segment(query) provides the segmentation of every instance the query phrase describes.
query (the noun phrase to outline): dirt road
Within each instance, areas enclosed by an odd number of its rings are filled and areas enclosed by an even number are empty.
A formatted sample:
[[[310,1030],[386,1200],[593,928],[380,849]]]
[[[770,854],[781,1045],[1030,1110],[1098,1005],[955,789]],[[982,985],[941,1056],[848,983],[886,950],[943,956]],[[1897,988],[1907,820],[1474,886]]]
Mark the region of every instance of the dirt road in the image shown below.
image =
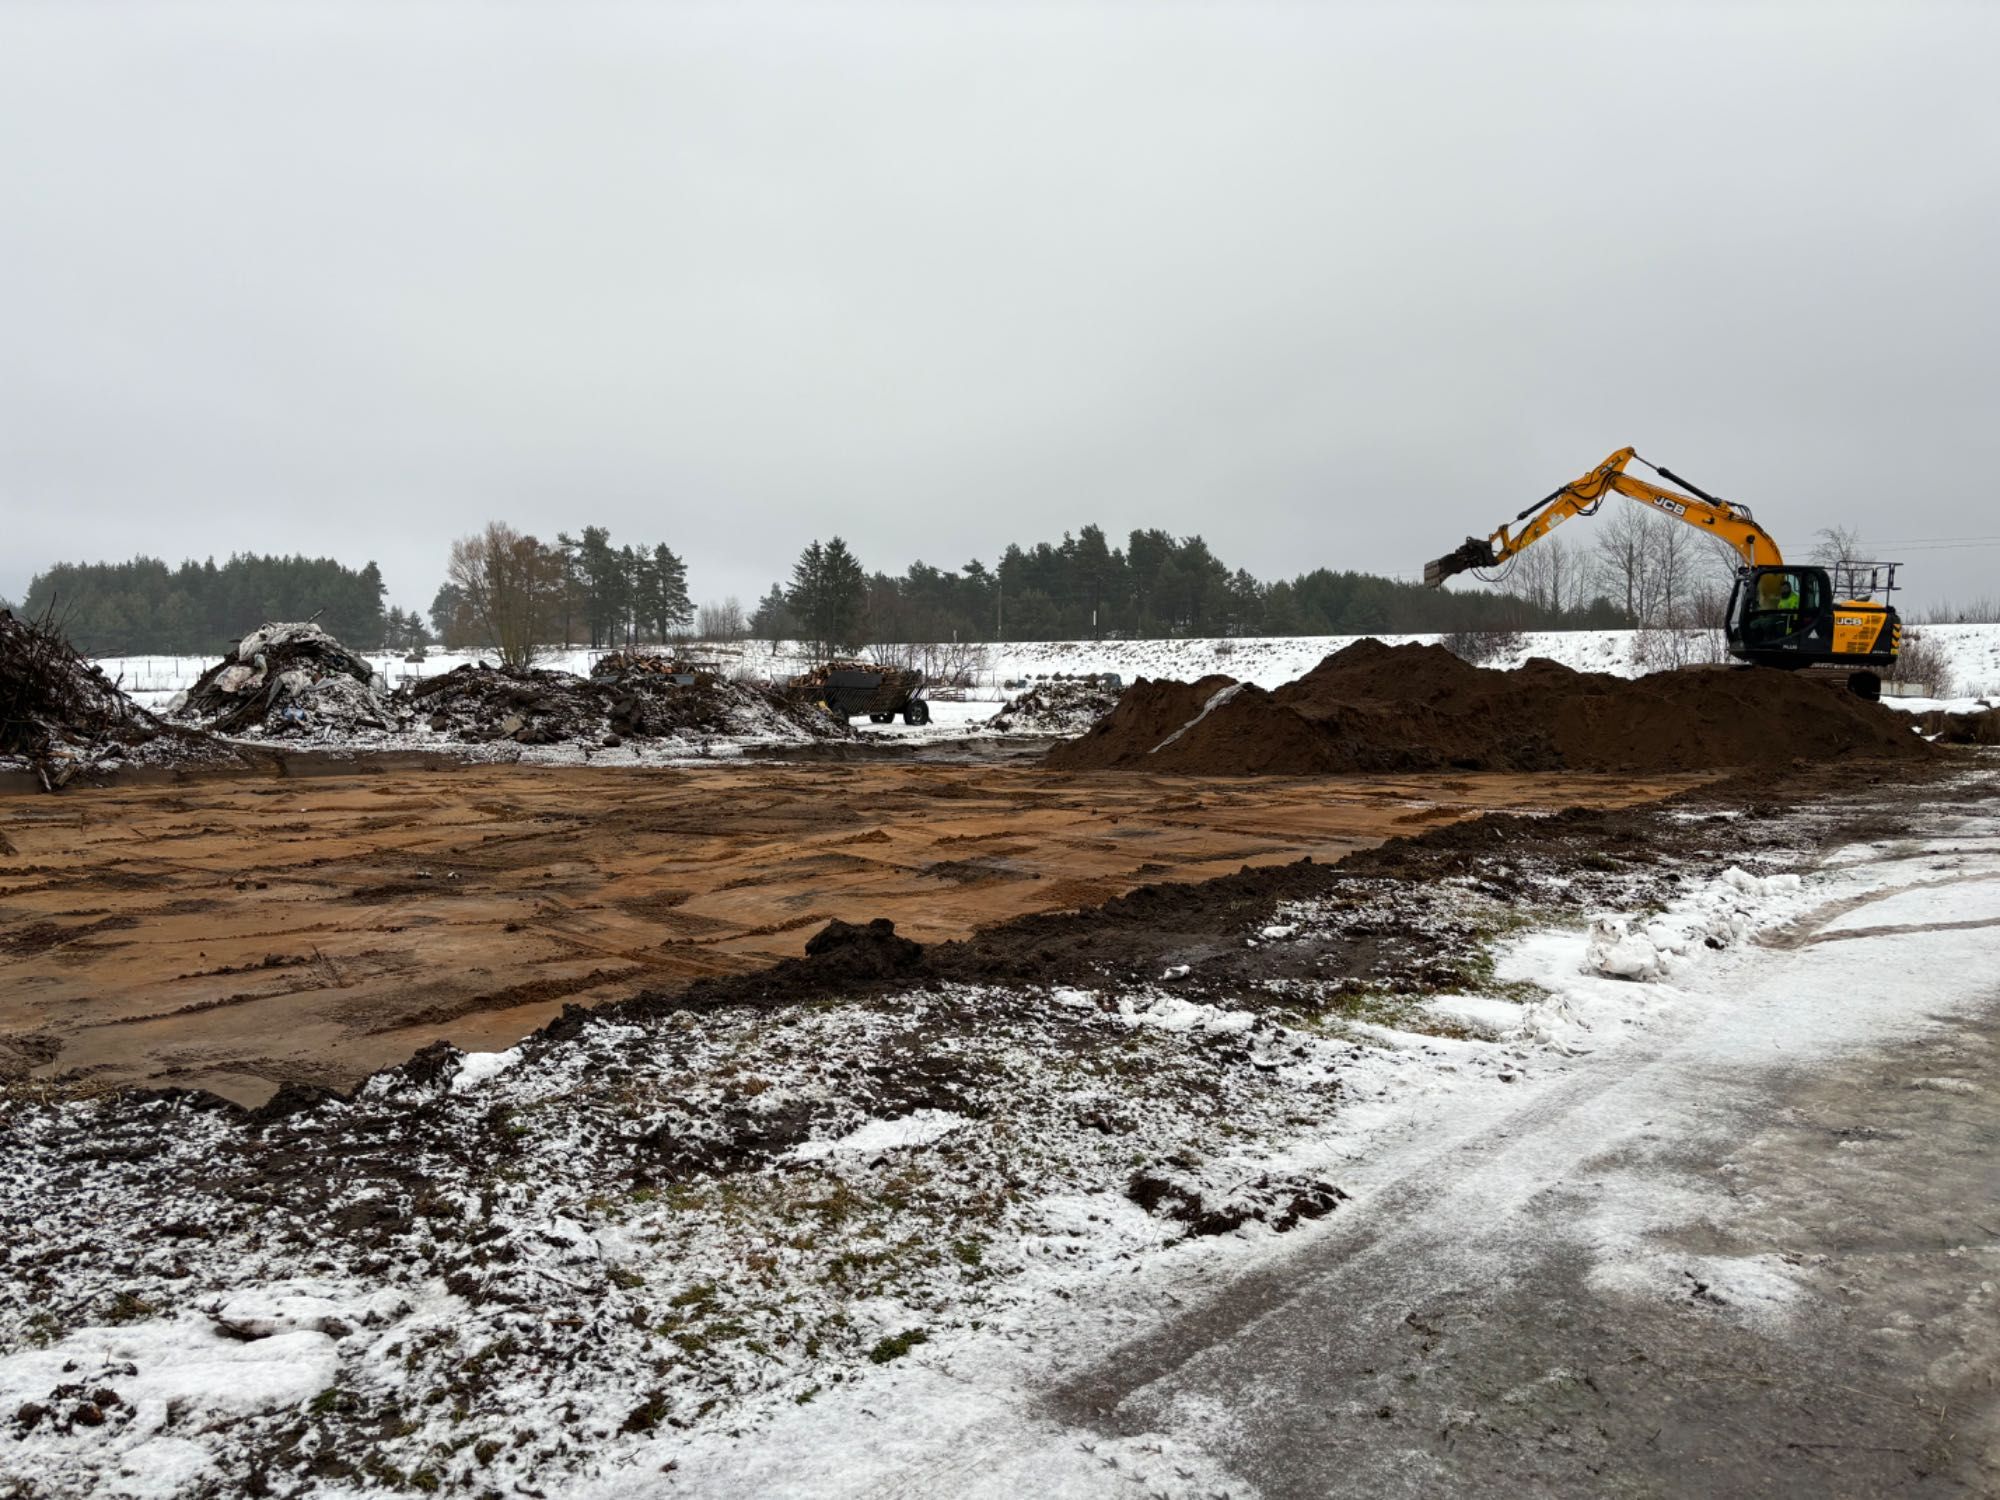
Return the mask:
[[[1990,1495],[2000,1483],[2000,1379],[1993,1272],[2000,1259],[2000,996],[1988,961],[2000,914],[2000,830],[1988,817],[1947,842],[1879,854],[1897,873],[1879,892],[1812,913],[1728,975],[1729,1009],[1698,1026],[1666,1024],[1658,1041],[1589,1061],[1522,1110],[1441,1120],[1353,1176],[1359,1210],[1308,1251],[1066,1381],[1054,1405],[1064,1419],[1107,1434],[1170,1433],[1201,1446],[1265,1500],[1334,1494],[1823,1496]]]
[[[177,1083],[256,1104],[284,1080],[342,1087],[442,1036],[467,1049],[503,1047],[563,1008],[791,957],[827,919],[888,917],[918,940],[948,939],[1023,913],[1091,906],[1147,881],[1203,879],[1251,864],[1336,856],[1430,824],[1502,808],[1615,807],[1656,798],[1699,778],[1538,777],[1517,775],[1216,779],[972,765],[832,763],[648,771],[474,766],[288,779],[239,777],[0,799],[0,1070],[108,1084]]]

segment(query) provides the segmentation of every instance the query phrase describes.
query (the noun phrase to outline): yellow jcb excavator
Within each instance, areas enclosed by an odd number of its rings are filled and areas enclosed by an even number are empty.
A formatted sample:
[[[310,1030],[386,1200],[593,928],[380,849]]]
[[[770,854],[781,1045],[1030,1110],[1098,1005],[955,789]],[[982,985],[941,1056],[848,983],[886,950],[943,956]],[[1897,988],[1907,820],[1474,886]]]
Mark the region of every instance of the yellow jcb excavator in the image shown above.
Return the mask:
[[[1742,559],[1725,618],[1725,635],[1731,655],[1751,665],[1782,668],[1850,668],[1849,688],[1867,699],[1880,697],[1880,670],[1893,667],[1900,648],[1900,620],[1885,596],[1894,589],[1897,564],[1842,561],[1828,567],[1785,564],[1778,545],[1755,521],[1749,507],[1713,496],[1666,468],[1650,465],[1628,446],[1617,451],[1596,468],[1521,512],[1511,524],[1528,523],[1515,533],[1504,523],[1488,539],[1470,538],[1457,550],[1425,566],[1425,584],[1435,587],[1456,574],[1501,566],[1573,516],[1592,516],[1609,493],[1622,495],[1717,537]],[[1688,491],[1682,494],[1642,480],[1625,472],[1633,461]]]

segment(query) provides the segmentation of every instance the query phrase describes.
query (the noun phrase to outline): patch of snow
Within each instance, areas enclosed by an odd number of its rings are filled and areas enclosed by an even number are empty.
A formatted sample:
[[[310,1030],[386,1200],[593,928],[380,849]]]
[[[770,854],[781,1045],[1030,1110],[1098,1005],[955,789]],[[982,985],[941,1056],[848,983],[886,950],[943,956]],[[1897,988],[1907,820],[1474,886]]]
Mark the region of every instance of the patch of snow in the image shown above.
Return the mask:
[[[1212,694],[1197,714],[1186,723],[1155,745],[1148,753],[1156,753],[1170,746],[1188,733],[1213,712],[1230,701],[1241,692],[1245,684],[1238,682],[1229,685]]]
[[[805,1142],[793,1148],[789,1156],[796,1161],[811,1161],[839,1155],[873,1155],[888,1151],[927,1146],[961,1129],[971,1122],[965,1116],[937,1109],[921,1109],[901,1118],[871,1120],[857,1129],[837,1139]]]
[[[460,1056],[458,1070],[452,1079],[451,1088],[454,1093],[465,1093],[504,1073],[520,1062],[523,1054],[519,1046],[501,1051],[467,1053]]]

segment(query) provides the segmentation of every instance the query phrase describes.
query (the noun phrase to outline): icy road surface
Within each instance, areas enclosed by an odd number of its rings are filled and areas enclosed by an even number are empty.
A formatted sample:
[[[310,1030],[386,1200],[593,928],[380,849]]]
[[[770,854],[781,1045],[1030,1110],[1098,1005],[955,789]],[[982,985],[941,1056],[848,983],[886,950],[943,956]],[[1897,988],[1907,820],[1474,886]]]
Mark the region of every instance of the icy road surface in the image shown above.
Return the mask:
[[[1349,1120],[1348,1204],[1312,1231],[1254,1246],[1233,1263],[1193,1259],[1051,1316],[1014,1339],[933,1350],[885,1380],[784,1417],[757,1442],[684,1457],[678,1492],[888,1496],[1985,1495],[2000,1493],[2000,822],[1989,804],[1925,809],[1904,841],[1838,849],[1803,880],[1759,883],[1752,940],[1714,952],[1698,938],[1714,913],[1699,900],[1654,931],[1668,946],[1667,978],[1641,984],[1582,974],[1589,933],[1538,933],[1515,946],[1501,974],[1546,985],[1541,1051],[1511,1082],[1394,1101]],[[637,1477],[594,1493],[654,1493]]]

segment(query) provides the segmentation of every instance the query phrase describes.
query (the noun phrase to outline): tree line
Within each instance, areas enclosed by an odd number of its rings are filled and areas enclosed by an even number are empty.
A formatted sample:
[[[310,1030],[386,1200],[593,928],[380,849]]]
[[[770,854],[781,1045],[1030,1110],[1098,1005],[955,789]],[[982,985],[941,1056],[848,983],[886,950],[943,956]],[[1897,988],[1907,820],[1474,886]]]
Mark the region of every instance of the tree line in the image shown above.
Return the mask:
[[[1566,566],[1538,589],[1440,591],[1375,574],[1323,568],[1267,583],[1223,562],[1199,535],[1178,537],[1157,529],[1132,531],[1123,547],[1112,547],[1100,527],[1086,525],[1057,544],[1010,545],[993,567],[975,559],[954,570],[915,561],[901,576],[866,572],[842,538],[807,545],[787,582],[774,583],[749,618],[749,633],[766,640],[799,639],[821,654],[871,643],[1244,635],[1303,635],[1613,628],[1633,618],[1599,582],[1599,573]]]
[[[383,604],[384,582],[372,560],[356,571],[331,558],[237,554],[218,566],[213,558],[172,567],[161,560],[142,556],[123,563],[57,564],[34,576],[19,609],[25,617],[57,619],[76,648],[87,655],[180,654],[218,655],[238,638],[268,620],[313,620],[357,649],[376,649],[385,644],[389,619]]]
[[[53,606],[81,650],[98,656],[155,652],[215,653],[265,620],[313,618],[356,648],[492,648],[508,661],[527,661],[537,645],[586,643],[597,648],[694,638],[800,640],[818,657],[873,644],[1232,635],[1333,635],[1700,626],[1717,622],[1734,562],[1698,534],[1634,506],[1600,520],[1586,549],[1550,537],[1520,556],[1494,589],[1439,589],[1350,569],[1319,568],[1267,583],[1219,558],[1202,536],[1139,528],[1117,546],[1094,524],[1029,547],[1009,545],[993,565],[974,559],[955,569],[916,561],[899,574],[869,571],[842,537],[811,541],[747,617],[733,599],[694,608],[684,560],[666,543],[615,545],[607,528],[589,525],[545,543],[500,522],[456,543],[427,615],[382,606],[383,584],[374,562],[354,571],[330,559],[237,555],[226,562],[59,564],[34,578],[22,608],[32,614]]]

